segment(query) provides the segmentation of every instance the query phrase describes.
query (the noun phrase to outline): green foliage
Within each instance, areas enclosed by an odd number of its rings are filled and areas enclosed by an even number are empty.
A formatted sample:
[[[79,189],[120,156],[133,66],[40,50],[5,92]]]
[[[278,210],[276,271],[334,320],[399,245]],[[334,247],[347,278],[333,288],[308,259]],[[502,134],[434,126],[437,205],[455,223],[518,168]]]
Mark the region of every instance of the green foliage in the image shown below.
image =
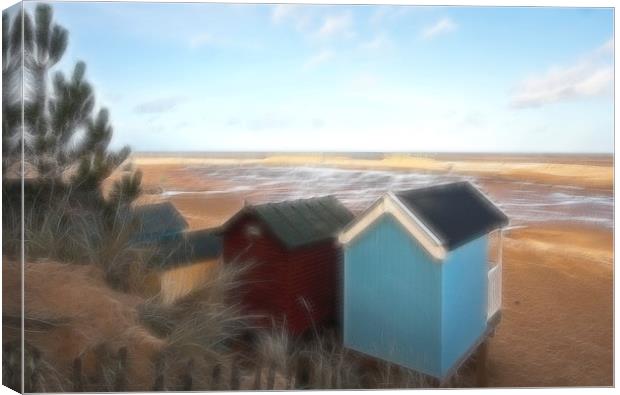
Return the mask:
[[[34,24],[29,14],[17,15],[11,22],[7,14],[3,12],[3,79],[4,83],[3,110],[3,151],[4,157],[3,170],[18,167],[23,143],[25,167],[33,170],[38,178],[47,182],[67,184],[74,189],[95,190],[129,157],[130,149],[126,146],[118,151],[111,151],[109,146],[113,133],[107,109],[101,108],[96,112],[94,89],[85,78],[86,64],[78,61],[69,77],[57,71],[50,80],[49,76],[53,67],[61,60],[68,43],[68,31],[54,22],[52,9],[49,5],[38,4],[34,14]],[[115,199],[122,198],[129,202],[138,195],[140,175],[128,176],[116,185]],[[21,96],[23,96],[23,107],[24,123],[21,123]],[[26,89],[20,92],[22,79]],[[24,138],[22,142],[21,129],[23,125]],[[128,187],[127,191],[119,188]]]
[[[54,22],[52,9],[49,5],[37,4],[33,17],[27,13],[17,15],[12,19],[3,11],[3,122],[2,127],[3,149],[3,254],[17,256],[21,247],[21,225],[23,220],[23,232],[27,259],[49,258],[64,262],[101,265],[110,285],[117,289],[130,290],[135,287],[133,279],[141,275],[144,251],[134,248],[131,242],[136,225],[129,206],[141,193],[141,173],[126,165],[110,189],[108,198],[103,195],[102,185],[130,156],[129,146],[115,151],[109,148],[113,133],[108,110],[96,106],[94,87],[86,80],[86,63],[78,61],[69,75],[53,70],[65,53],[68,42],[68,31]],[[20,176],[28,176],[22,193]],[[23,219],[21,212],[22,198],[24,206]]]

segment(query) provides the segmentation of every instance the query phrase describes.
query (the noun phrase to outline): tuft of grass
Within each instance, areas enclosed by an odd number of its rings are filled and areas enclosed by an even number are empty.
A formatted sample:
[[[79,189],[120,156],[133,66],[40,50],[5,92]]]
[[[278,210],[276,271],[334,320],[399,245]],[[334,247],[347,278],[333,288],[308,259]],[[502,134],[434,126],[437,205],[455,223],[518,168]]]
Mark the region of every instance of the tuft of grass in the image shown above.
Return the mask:
[[[108,203],[97,198],[96,194],[89,194],[68,189],[55,188],[53,185],[45,187],[29,187],[24,197],[24,241],[26,258],[30,261],[48,259],[60,262],[84,265],[99,265],[104,271],[107,282],[112,288],[128,292],[141,292],[143,285],[143,279],[147,270],[147,263],[153,253],[152,248],[138,247],[132,241],[132,236],[139,225],[130,213],[131,209],[128,205],[117,204],[113,207]],[[14,189],[3,193],[3,202],[7,208],[3,213],[3,254],[17,258],[19,254],[21,239],[21,203]]]
[[[155,333],[166,340],[167,345],[162,352],[158,362],[165,378],[164,388],[170,390],[182,390],[187,383],[188,369],[201,374],[191,374],[192,390],[205,390],[223,388],[225,379],[214,380],[210,373],[215,366],[228,367],[233,359],[238,358],[237,351],[242,345],[242,335],[253,330],[252,323],[254,317],[243,314],[238,298],[242,275],[247,269],[247,265],[218,265],[213,271],[209,280],[200,288],[169,305],[163,303],[159,296],[151,298],[138,308],[140,320]]]
[[[264,368],[274,361],[279,377],[293,377],[293,387],[299,389],[390,389],[413,388],[429,388],[436,385],[432,379],[422,374],[385,361],[371,360],[343,347],[337,335],[329,331],[318,331],[308,339],[294,339],[282,328],[274,328],[259,333],[254,348],[256,363]],[[457,387],[463,385],[463,376],[456,376],[450,384]],[[290,387],[286,385],[275,389],[286,389]]]

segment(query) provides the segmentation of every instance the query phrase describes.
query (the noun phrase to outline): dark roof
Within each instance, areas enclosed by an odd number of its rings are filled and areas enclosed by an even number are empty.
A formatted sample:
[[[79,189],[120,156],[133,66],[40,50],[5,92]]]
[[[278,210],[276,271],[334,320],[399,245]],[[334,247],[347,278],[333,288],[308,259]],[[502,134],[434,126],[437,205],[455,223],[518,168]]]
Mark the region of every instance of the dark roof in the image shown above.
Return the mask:
[[[187,228],[188,224],[173,204],[169,202],[161,202],[163,203],[152,204],[139,206],[135,208],[135,215],[140,219],[140,229],[139,233],[144,235],[151,234],[162,234],[179,232]]]
[[[506,215],[469,182],[459,182],[399,192],[395,194],[400,201],[422,222],[450,251],[468,242],[508,223]]]
[[[288,248],[296,248],[335,237],[353,218],[353,214],[333,196],[311,198],[249,206],[245,207],[241,212],[249,212],[253,213],[266,224],[273,234]],[[235,220],[231,219],[229,223]]]
[[[151,264],[163,268],[167,268],[184,265],[206,260],[214,259],[221,255],[222,249],[222,242],[221,237],[216,230],[212,229],[199,230],[179,233],[170,238],[164,240],[156,244],[156,254],[151,260]]]

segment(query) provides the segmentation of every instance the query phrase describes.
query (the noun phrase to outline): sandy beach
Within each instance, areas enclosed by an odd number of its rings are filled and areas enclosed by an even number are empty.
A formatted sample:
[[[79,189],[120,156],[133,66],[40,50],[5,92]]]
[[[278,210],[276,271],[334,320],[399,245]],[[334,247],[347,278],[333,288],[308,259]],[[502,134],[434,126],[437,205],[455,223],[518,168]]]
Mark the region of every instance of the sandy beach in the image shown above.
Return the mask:
[[[218,226],[243,205],[245,201],[263,201],[276,198],[295,186],[272,182],[253,188],[228,176],[213,177],[195,170],[205,166],[224,166],[233,175],[235,166],[323,166],[350,169],[390,170],[442,174],[473,175],[479,178],[482,185],[500,200],[515,195],[500,180],[518,181],[535,193],[551,188],[549,195],[568,195],[571,190],[557,187],[576,189],[580,195],[565,198],[579,206],[577,213],[591,214],[596,221],[555,221],[546,217],[525,219],[507,232],[504,245],[503,318],[496,335],[491,339],[489,351],[489,385],[502,387],[575,386],[609,386],[613,384],[613,185],[613,162],[609,160],[593,164],[581,164],[577,161],[536,163],[479,158],[472,160],[394,157],[383,159],[354,159],[326,156],[283,156],[245,159],[137,156],[132,160],[144,173],[144,202],[165,199],[172,200],[194,229]],[[554,202],[540,204],[542,213],[555,207]],[[559,201],[557,207],[570,206]],[[511,209],[518,214],[519,205]],[[585,196],[593,200],[581,202]]]
[[[613,159],[601,163],[575,163],[571,161],[562,161],[567,163],[558,163],[547,160],[543,161],[537,158],[526,158],[527,161],[503,160],[497,156],[488,158],[476,157],[466,160],[451,158],[441,159],[437,158],[392,154],[380,158],[364,159],[333,155],[316,155],[300,154],[298,155],[273,155],[257,158],[237,158],[185,156],[181,158],[172,156],[134,156],[133,161],[137,166],[176,166],[180,164],[187,165],[234,165],[293,166],[320,166],[351,169],[393,170],[484,175],[498,178],[550,183],[607,189],[613,189]]]

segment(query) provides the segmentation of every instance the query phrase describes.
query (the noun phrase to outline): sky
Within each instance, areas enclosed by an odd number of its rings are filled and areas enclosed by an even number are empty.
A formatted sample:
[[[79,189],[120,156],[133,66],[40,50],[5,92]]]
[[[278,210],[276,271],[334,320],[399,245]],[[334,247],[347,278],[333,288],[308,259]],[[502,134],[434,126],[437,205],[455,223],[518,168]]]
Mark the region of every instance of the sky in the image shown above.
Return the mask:
[[[78,59],[87,62],[87,78],[95,87],[98,105],[108,108],[114,128],[113,147],[130,145],[134,151],[247,151],[476,152],[613,152],[614,125],[613,100],[613,10],[608,8],[466,7],[284,5],[258,4],[100,3],[52,2],[55,22],[69,29],[69,47],[57,69],[69,73]],[[25,9],[35,9],[32,2]]]

